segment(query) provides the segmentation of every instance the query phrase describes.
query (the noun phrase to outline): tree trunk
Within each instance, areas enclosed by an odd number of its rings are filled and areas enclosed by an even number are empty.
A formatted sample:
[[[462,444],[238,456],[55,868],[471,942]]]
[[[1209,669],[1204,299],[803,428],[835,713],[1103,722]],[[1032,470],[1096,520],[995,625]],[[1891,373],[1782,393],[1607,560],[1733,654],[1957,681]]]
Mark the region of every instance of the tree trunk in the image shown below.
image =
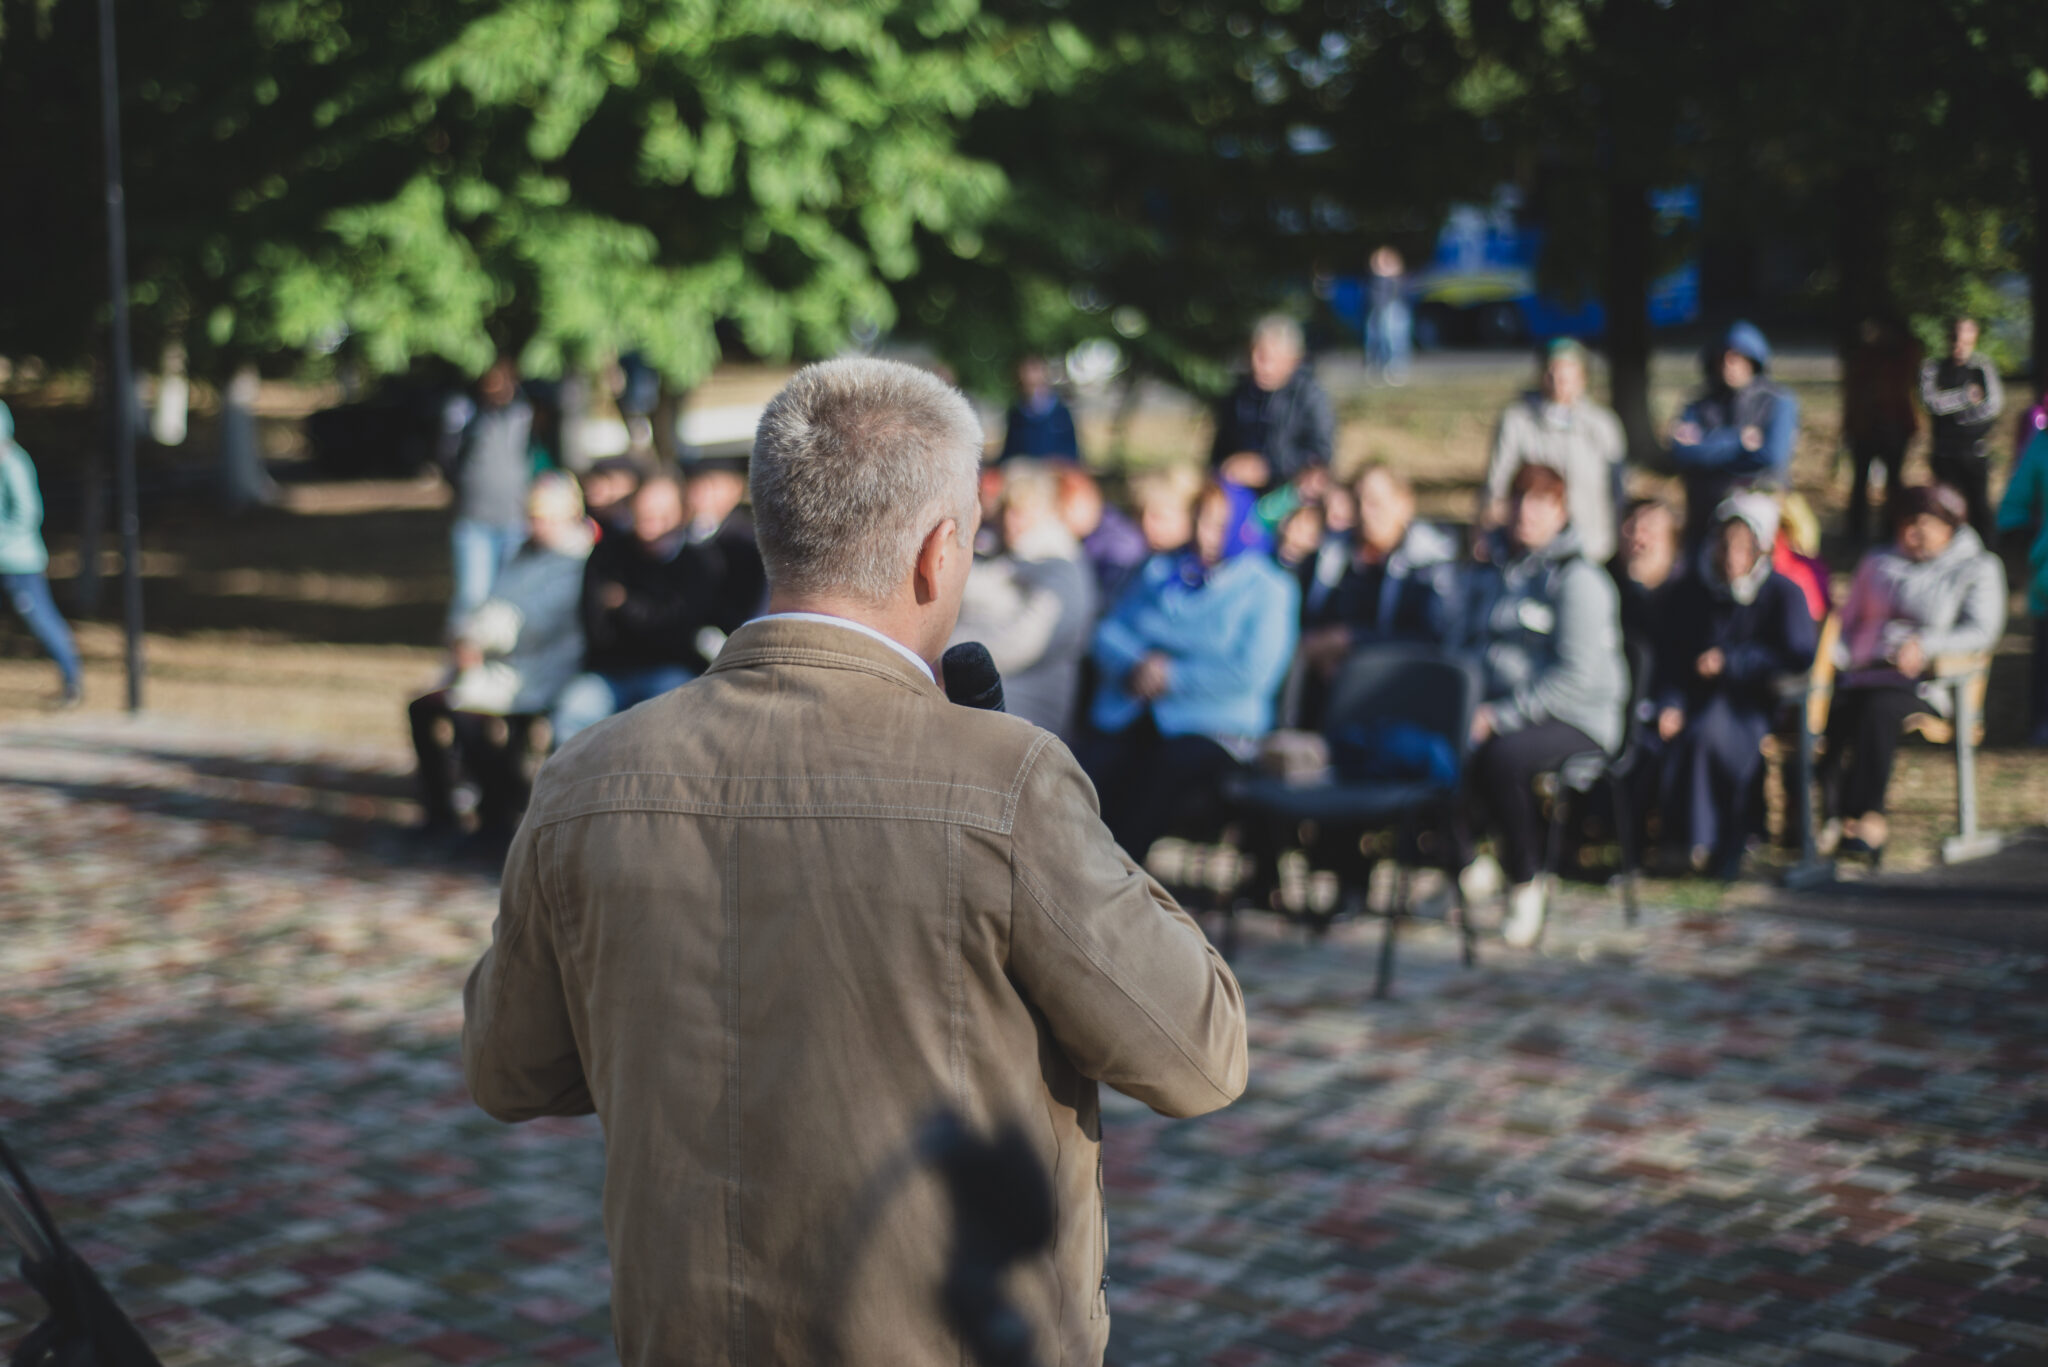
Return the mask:
[[[2032,256],[2030,274],[2031,347],[2032,373],[2036,397],[2048,395],[2048,101],[2038,101],[2032,103],[2031,136],[2029,143],[2029,177],[2034,209],[2032,215]]]
[[[1606,251],[1602,274],[1602,294],[1612,404],[1624,427],[1630,462],[1641,463],[1651,459],[1658,447],[1649,405],[1651,342],[1649,319],[1649,293],[1654,224],[1647,185],[1641,178],[1610,170],[1603,175],[1606,205]]]

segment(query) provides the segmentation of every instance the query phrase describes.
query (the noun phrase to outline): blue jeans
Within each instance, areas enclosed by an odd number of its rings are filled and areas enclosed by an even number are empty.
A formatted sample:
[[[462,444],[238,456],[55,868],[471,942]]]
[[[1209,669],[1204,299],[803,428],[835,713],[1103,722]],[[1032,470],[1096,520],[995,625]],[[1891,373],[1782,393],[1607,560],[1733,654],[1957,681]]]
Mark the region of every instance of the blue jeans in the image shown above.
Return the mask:
[[[457,624],[476,611],[488,599],[496,577],[525,541],[526,529],[522,526],[505,526],[458,518],[453,524],[451,532],[453,591],[449,614],[450,626]]]
[[[80,664],[73,637],[53,601],[46,576],[40,573],[0,575],[0,591],[4,591],[15,612],[60,669],[66,693],[76,691],[80,685]]]
[[[557,746],[599,721],[658,696],[691,681],[696,674],[680,664],[609,673],[584,673],[569,682],[557,701],[551,719]]]

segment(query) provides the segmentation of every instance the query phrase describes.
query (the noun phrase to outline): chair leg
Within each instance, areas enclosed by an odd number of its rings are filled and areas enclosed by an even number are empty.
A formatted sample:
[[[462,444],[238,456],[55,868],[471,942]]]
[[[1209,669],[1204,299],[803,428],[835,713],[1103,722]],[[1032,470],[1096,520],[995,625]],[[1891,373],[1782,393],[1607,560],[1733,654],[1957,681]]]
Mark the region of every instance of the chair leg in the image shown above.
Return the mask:
[[[1626,784],[1623,778],[1609,777],[1608,784],[1621,862],[1625,923],[1632,928],[1639,922],[1638,886],[1638,857],[1636,846],[1635,812],[1626,799]]]
[[[1373,995],[1375,1000],[1385,1000],[1389,997],[1394,964],[1395,945],[1399,921],[1408,914],[1409,882],[1410,874],[1404,865],[1397,880],[1395,903],[1387,911],[1384,922]]]
[[[1454,895],[1458,918],[1462,965],[1468,969],[1476,966],[1476,946],[1477,938],[1470,904],[1457,880],[1453,877]]]
[[[1223,925],[1219,947],[1219,952],[1226,961],[1235,959],[1239,948],[1239,931],[1235,901],[1231,899],[1223,906]]]

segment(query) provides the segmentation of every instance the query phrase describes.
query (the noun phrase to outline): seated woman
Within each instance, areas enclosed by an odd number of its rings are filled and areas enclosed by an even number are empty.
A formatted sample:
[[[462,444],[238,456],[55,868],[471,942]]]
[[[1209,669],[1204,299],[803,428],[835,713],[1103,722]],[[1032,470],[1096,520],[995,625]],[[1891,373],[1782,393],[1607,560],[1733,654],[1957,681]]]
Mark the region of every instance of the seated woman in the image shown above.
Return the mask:
[[[1837,650],[1838,675],[1826,733],[1828,745],[1818,770],[1826,819],[1823,848],[1839,839],[1838,852],[1866,855],[1875,867],[1887,840],[1886,792],[1903,721],[1916,712],[1947,713],[1950,690],[1930,687],[1924,680],[1935,657],[1992,650],[2004,630],[2007,586],[2002,563],[1966,524],[1969,509],[1961,494],[1943,484],[1902,489],[1892,503],[1897,522],[1896,544],[1867,555],[1858,567],[1842,616],[1842,638]]]
[[[1156,554],[1141,570],[1134,584],[1096,630],[1093,655],[1100,675],[1090,714],[1095,732],[1081,748],[1081,761],[1098,789],[1106,822],[1128,854],[1142,863],[1155,840],[1178,825],[1212,815],[1222,776],[1251,758],[1258,742],[1273,726],[1275,696],[1289,667],[1297,639],[1297,586],[1268,556],[1232,543],[1233,506],[1222,485],[1204,483],[1192,506],[1192,542],[1186,549]],[[1176,539],[1163,510],[1148,506],[1145,522],[1155,544]]]
[[[566,474],[548,473],[535,480],[527,496],[529,538],[494,580],[489,600],[455,627],[449,684],[417,699],[408,707],[424,816],[422,832],[432,837],[452,836],[460,830],[452,796],[462,771],[479,787],[478,839],[486,848],[509,841],[527,797],[526,763],[534,723],[554,708],[581,665],[585,645],[579,610],[585,563],[592,548],[592,533],[576,483]]]
[[[1509,483],[1508,523],[1487,536],[1484,561],[1472,566],[1467,585],[1460,639],[1481,658],[1486,699],[1474,716],[1467,793],[1496,838],[1498,854],[1511,886],[1503,937],[1516,946],[1533,945],[1545,921],[1547,890],[1540,876],[1544,841],[1542,814],[1532,780],[1574,754],[1619,748],[1629,683],[1620,648],[1616,590],[1606,571],[1585,558],[1569,523],[1565,478],[1549,466],[1526,464]],[[1470,863],[1470,831],[1466,831],[1459,862]]]
[[[1777,706],[1772,680],[1810,665],[1818,633],[1800,586],[1774,570],[1769,553],[1778,532],[1778,509],[1769,495],[1747,491],[1730,497],[1719,508],[1701,573],[1679,582],[1658,625],[1656,681],[1657,733],[1667,747],[1661,764],[1663,829],[1667,840],[1682,839],[1693,869],[1732,879],[1738,871],[1750,822],[1751,797],[1763,762],[1760,747]]]
[[[1438,643],[1444,639],[1456,590],[1458,544],[1448,533],[1416,517],[1416,501],[1411,483],[1396,471],[1377,463],[1367,466],[1355,483],[1356,523],[1339,558],[1322,556],[1306,584],[1301,660],[1305,668],[1298,716],[1290,725],[1319,726],[1329,686],[1346,659],[1359,647],[1395,641]]]

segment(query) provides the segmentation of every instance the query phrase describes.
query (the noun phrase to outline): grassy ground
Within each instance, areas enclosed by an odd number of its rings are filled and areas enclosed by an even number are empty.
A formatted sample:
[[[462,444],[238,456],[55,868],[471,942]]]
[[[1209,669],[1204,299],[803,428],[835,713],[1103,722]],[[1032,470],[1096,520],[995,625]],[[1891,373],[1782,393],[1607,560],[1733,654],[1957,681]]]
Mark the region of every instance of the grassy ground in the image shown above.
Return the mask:
[[[286,480],[283,506],[234,516],[218,513],[201,491],[162,494],[145,507],[143,568],[151,710],[259,730],[404,745],[403,703],[436,676],[442,608],[448,592],[445,492],[437,481],[332,483],[294,480],[303,453],[297,421],[331,394],[269,385],[260,404],[265,445]],[[1428,516],[1468,517],[1496,412],[1528,381],[1520,359],[1458,356],[1425,363],[1406,388],[1367,388],[1341,358],[1324,365],[1342,413],[1340,466],[1384,459],[1413,474]],[[2003,645],[1993,674],[1981,790],[1986,825],[2036,826],[2048,811],[2048,769],[2024,746],[2027,664],[2023,622]],[[1832,529],[1836,527],[1847,475],[1836,470],[1838,387],[1832,358],[1792,356],[1778,370],[1802,400],[1802,428],[1794,478]],[[1894,862],[1905,868],[1926,863],[1953,822],[1953,764],[1946,753],[1914,744],[1905,753],[1895,788]],[[22,418],[22,437],[52,483],[63,484],[67,457],[91,432],[81,390],[59,385],[7,396]],[[1206,450],[1206,419],[1193,403],[1165,394],[1148,396],[1122,421],[1123,455],[1132,465],[1191,458]],[[15,622],[0,620],[0,723],[36,714],[53,687],[52,673]],[[113,710],[124,702],[117,585],[109,580],[101,616],[78,625],[88,668],[88,708]],[[52,516],[53,583],[68,608],[79,568],[74,515],[60,493]],[[1688,355],[1659,357],[1652,405],[1660,417],[1673,413],[1698,375]],[[184,452],[154,456],[161,477],[210,450],[210,414],[202,407]],[[1083,407],[1083,440],[1094,451],[1109,450],[1117,415]],[[1698,886],[1662,890],[1687,903],[1711,904],[1715,891]],[[1851,566],[1847,549],[1830,541],[1828,556],[1840,574]],[[733,382],[759,389],[763,377],[749,373]],[[1657,487],[1657,476],[1637,475],[1640,489]],[[109,549],[102,568],[113,574],[119,561]]]

